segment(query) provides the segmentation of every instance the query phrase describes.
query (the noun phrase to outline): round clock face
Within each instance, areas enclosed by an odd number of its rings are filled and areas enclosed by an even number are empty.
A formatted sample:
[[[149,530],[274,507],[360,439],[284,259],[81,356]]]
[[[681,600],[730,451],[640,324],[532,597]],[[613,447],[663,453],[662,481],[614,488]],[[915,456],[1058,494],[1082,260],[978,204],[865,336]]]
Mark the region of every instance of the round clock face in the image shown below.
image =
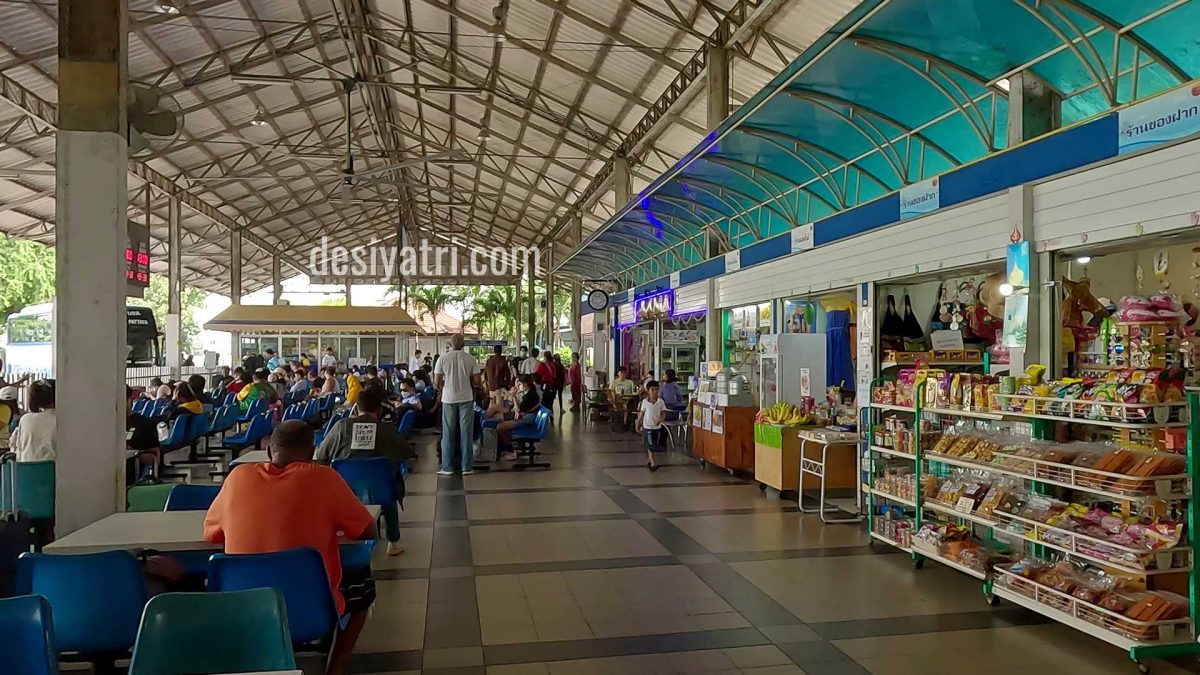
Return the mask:
[[[600,311],[607,308],[609,299],[607,293],[599,289],[591,291],[588,295],[587,300],[588,305],[595,311]]]

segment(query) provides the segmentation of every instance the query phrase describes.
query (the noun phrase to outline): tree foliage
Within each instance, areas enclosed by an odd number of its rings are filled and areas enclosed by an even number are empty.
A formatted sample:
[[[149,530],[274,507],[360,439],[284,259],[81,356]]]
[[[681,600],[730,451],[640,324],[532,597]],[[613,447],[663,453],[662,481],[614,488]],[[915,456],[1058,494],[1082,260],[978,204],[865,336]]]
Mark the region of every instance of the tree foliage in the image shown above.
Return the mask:
[[[0,286],[0,330],[10,315],[25,306],[52,301],[55,291],[55,255],[54,250],[39,243],[13,239],[0,234],[0,279],[4,279]]]
[[[184,285],[181,292],[180,304],[181,316],[181,343],[183,350],[193,354],[198,353],[200,349],[199,339],[200,327],[195,314],[204,305],[208,293],[200,289]],[[143,299],[129,298],[128,305],[147,306],[152,309],[160,329],[165,330],[166,320],[169,310],[169,282],[167,276],[154,274],[151,278]]]

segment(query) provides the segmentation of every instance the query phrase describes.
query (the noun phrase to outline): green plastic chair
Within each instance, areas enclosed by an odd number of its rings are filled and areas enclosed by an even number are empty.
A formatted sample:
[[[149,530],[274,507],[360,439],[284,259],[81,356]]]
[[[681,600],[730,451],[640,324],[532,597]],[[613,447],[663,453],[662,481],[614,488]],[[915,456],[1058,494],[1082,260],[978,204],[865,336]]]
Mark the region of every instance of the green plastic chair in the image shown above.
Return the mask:
[[[56,474],[54,460],[45,461],[6,463],[0,466],[0,485],[6,486],[0,492],[0,510],[8,510],[10,498],[8,489],[12,467],[16,466],[18,501],[19,509],[35,519],[55,517]]]
[[[146,512],[163,511],[169,494],[175,483],[162,483],[158,484],[135,485],[127,490],[127,512]]]
[[[200,675],[218,673],[294,670],[296,666],[283,594],[273,588],[260,588],[243,591],[200,593],[166,593],[153,597],[146,606],[128,671],[128,675]]]

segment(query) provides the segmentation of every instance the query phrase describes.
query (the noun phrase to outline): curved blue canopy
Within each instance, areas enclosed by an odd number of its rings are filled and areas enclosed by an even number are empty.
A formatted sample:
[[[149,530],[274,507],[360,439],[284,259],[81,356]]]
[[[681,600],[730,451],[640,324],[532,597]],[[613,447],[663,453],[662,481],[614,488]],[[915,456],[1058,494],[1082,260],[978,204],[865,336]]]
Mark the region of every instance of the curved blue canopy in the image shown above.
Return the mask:
[[[615,279],[631,286],[704,261],[707,237],[714,237],[724,249],[736,249],[867,202],[1008,147],[1009,79],[1030,72],[1061,98],[1061,123],[1067,126],[1200,77],[1200,0],[868,0],[832,29],[694,149],[584,242],[559,270],[593,279]]]

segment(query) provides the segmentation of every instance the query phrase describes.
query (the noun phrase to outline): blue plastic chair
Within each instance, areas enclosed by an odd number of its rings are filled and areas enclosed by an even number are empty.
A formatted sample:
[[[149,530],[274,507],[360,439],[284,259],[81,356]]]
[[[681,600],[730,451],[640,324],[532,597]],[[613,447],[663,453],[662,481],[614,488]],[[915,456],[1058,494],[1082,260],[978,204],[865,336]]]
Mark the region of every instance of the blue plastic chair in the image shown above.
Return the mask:
[[[168,409],[170,404],[170,399],[156,399],[150,407],[149,417],[160,417],[166,415]]]
[[[294,419],[301,419],[304,408],[305,407],[297,404],[292,404],[285,407],[282,417],[282,421],[288,421]]]
[[[302,645],[323,642],[330,638],[338,622],[336,606],[323,560],[319,552],[312,548],[298,548],[274,553],[234,555],[218,553],[211,556],[208,573],[208,590],[214,592],[246,590],[260,588],[275,588],[284,595],[287,612],[287,618],[293,642]]]
[[[334,408],[337,401],[337,394],[330,394],[313,399],[318,402],[318,410],[319,414],[324,415],[328,413]]]
[[[188,415],[187,442],[194,447],[197,443],[208,435],[211,429],[211,418],[209,414],[205,413]]]
[[[535,422],[532,429],[524,428],[515,430],[512,435],[513,446],[517,453],[528,458],[527,462],[514,464],[512,468],[517,471],[529,468],[550,468],[550,462],[536,462],[534,458],[537,453],[536,444],[544,440],[548,434],[552,413],[549,408],[543,406],[536,413]]]
[[[256,589],[246,591],[218,593],[167,593],[156,596],[146,605],[128,673],[132,675],[157,675],[187,673],[265,672],[297,669],[283,595],[273,589]]]
[[[164,511],[190,511],[207,510],[212,504],[220,490],[221,484],[194,484],[182,483],[174,485],[168,494],[164,507]]]
[[[236,394],[235,394],[226,390],[223,397],[222,407],[235,406],[237,405]]]
[[[55,462],[51,460],[47,461],[8,463],[0,464],[0,486],[4,486],[0,491],[0,511],[11,510],[11,494],[7,488],[10,484],[10,474],[14,467],[16,471],[18,500],[20,509],[33,519],[51,518],[55,517],[56,501],[56,479]]]
[[[320,409],[321,405],[319,400],[312,399],[304,404],[301,415],[302,415],[301,419],[308,421],[314,420],[320,416]]]
[[[170,426],[168,436],[166,440],[160,443],[160,447],[163,452],[179,449],[187,445],[189,441],[189,415],[180,415],[170,422]]]
[[[0,599],[0,672],[27,675],[59,675],[58,654],[55,648],[51,606],[45,597],[38,595],[26,595],[7,599]]]
[[[99,553],[76,555],[48,555],[36,553],[23,553],[17,562],[17,593],[45,596],[53,610],[55,646],[61,651],[108,655],[125,652],[133,646],[147,595],[143,573],[135,557],[127,551],[110,551]]]
[[[223,433],[232,428],[237,423],[238,411],[236,407],[232,406],[225,406],[214,409],[208,435],[211,436]]]
[[[395,474],[387,457],[367,457],[335,459],[330,466],[339,473],[364,505],[388,505],[397,502],[397,495],[395,483]]]
[[[133,402],[132,406],[131,411],[137,414],[142,415],[146,409],[147,405],[151,402],[148,399],[140,398]]]
[[[407,410],[398,423],[397,429],[398,433],[403,434],[412,433],[415,427],[416,419],[416,412],[412,410]]]
[[[239,423],[247,422],[257,416],[262,414],[267,411],[268,403],[267,398],[260,398],[252,401],[245,412],[241,413],[238,418]]]
[[[223,447],[239,451],[251,446],[258,445],[262,439],[270,435],[273,429],[273,425],[267,412],[251,419],[246,430],[238,434],[226,436],[223,442]]]
[[[365,540],[339,544],[339,556],[343,570],[370,570],[372,557],[377,541],[373,539]]]

